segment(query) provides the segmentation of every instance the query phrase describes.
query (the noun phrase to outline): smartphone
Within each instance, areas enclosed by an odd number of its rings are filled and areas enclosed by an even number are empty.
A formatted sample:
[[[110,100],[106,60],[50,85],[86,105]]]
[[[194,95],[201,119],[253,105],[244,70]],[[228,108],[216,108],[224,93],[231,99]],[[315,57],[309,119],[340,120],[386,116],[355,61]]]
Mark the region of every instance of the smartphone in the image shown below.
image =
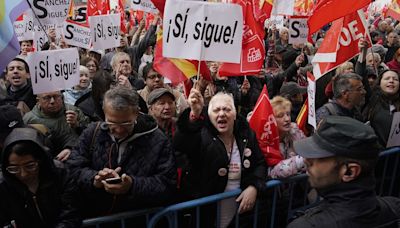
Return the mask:
[[[109,178],[105,179],[106,183],[111,184],[117,184],[122,182],[122,179],[119,177],[115,177],[113,178]]]

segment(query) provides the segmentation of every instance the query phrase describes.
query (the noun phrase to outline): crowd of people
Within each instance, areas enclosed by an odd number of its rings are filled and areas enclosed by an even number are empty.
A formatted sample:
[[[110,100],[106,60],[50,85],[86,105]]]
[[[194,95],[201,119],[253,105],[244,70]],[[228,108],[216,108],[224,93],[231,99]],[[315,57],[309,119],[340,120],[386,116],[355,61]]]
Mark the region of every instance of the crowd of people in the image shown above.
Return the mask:
[[[220,227],[229,227],[236,213],[244,214],[254,209],[255,201],[264,195],[267,179],[284,178],[307,172],[310,184],[325,200],[318,206],[292,222],[288,227],[395,227],[400,221],[400,200],[396,198],[379,198],[374,193],[374,168],[380,151],[386,148],[394,113],[400,111],[399,85],[400,63],[400,26],[397,21],[376,15],[369,27],[373,47],[368,49],[368,40],[363,38],[359,41],[359,56],[343,64],[317,81],[316,102],[317,129],[300,129],[295,122],[307,95],[307,72],[312,72],[311,61],[323,39],[325,30],[319,31],[316,44],[289,44],[289,30],[285,27],[277,29],[274,24],[266,28],[265,46],[267,54],[264,65],[259,74],[242,77],[221,77],[218,73],[220,62],[207,62],[212,78],[211,82],[200,76],[190,80],[192,88],[186,95],[182,84],[173,85],[155,69],[152,62],[157,30],[160,18],[156,17],[146,31],[142,20],[126,34],[120,33],[120,46],[112,50],[97,51],[80,49],[79,84],[64,90],[33,95],[30,77],[32,71],[25,60],[32,48],[32,41],[20,41],[21,53],[8,64],[0,79],[0,144],[1,152],[0,202],[0,226],[21,227],[79,227],[83,219],[107,215],[120,212],[166,205],[237,189],[243,190],[238,197],[220,201],[221,214],[219,219],[215,219],[216,205],[205,209],[201,227],[215,227],[218,220]],[[268,87],[270,100],[279,133],[280,151],[283,159],[271,166],[246,118],[253,109],[264,85]],[[54,29],[49,29],[50,40],[42,48],[51,50],[71,47],[61,40],[57,43]]]

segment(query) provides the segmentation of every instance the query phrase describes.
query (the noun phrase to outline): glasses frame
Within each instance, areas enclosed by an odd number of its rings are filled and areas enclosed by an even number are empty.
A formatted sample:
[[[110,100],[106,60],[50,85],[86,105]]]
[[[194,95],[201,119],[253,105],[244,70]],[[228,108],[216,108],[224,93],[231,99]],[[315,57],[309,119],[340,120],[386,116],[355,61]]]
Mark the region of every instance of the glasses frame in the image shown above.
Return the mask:
[[[39,167],[39,162],[37,161],[33,161],[23,165],[10,165],[6,167],[7,172],[9,172],[11,174],[20,174],[22,169],[24,169],[25,172],[31,173],[37,171]],[[15,170],[17,171],[12,171],[13,168],[17,169]],[[30,168],[28,168],[28,166],[33,166]]]

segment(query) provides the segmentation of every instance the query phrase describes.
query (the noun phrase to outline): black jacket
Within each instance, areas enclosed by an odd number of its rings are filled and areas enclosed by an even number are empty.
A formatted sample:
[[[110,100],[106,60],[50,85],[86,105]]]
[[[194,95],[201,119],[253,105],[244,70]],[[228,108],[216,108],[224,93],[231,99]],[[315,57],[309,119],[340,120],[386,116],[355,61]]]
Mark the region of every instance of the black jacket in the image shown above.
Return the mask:
[[[179,118],[177,124],[177,131],[175,135],[173,144],[175,149],[187,154],[190,163],[192,167],[186,183],[182,183],[185,193],[192,198],[202,197],[213,194],[224,192],[228,179],[228,175],[220,176],[218,171],[222,168],[228,170],[229,160],[224,144],[218,137],[218,132],[207,118],[204,120],[199,120],[191,124],[189,118],[190,109],[186,109]],[[259,192],[264,189],[267,174],[265,161],[258,145],[255,134],[250,128],[244,118],[238,118],[235,122],[234,134],[240,153],[242,163],[241,188],[243,190],[250,185],[256,187]],[[249,148],[252,152],[250,156],[244,155],[244,148]],[[242,165],[244,160],[250,160],[250,166],[246,168]]]
[[[36,103],[36,96],[33,94],[32,85],[29,79],[24,87],[17,91],[13,91],[12,92],[10,84],[7,88],[7,96],[2,99],[4,100],[0,103],[13,105],[17,106],[18,102],[21,101],[25,102],[26,105],[32,110]]]
[[[324,199],[318,206],[310,209],[303,215],[288,225],[288,228],[306,228],[311,227],[338,228],[375,228],[380,227],[391,228],[398,227],[400,220],[400,199],[392,197],[377,197],[375,193],[375,182],[373,177],[364,177],[348,183],[343,183],[319,192]]]
[[[39,171],[39,187],[35,194],[29,191],[26,185],[22,183],[12,174],[5,170],[8,165],[8,160],[11,153],[8,148],[19,138],[9,139],[4,147],[4,151],[2,155],[2,166],[3,178],[0,174],[0,228],[14,220],[17,228],[24,228],[39,227],[48,228],[71,228],[80,227],[81,221],[80,217],[76,208],[76,188],[68,174],[66,169],[60,167],[56,167],[49,154],[44,151],[40,158]]]
[[[176,176],[176,171],[172,148],[168,139],[157,127],[155,121],[150,116],[140,114],[131,136],[119,143],[115,142],[109,134],[108,129],[104,123],[100,124],[95,136],[97,123],[92,123],[80,136],[78,145],[72,152],[67,164],[71,170],[74,177],[81,192],[82,200],[82,205],[84,213],[91,212],[86,216],[96,216],[121,211],[125,211],[139,208],[150,207],[163,204],[171,200],[171,195],[175,192]],[[103,189],[98,189],[93,186],[94,176],[105,167],[114,169],[121,166],[121,174],[125,173],[133,178],[133,184],[129,192],[123,195],[115,196],[107,192]],[[124,146],[125,148],[119,163],[118,161],[118,148],[122,151]]]

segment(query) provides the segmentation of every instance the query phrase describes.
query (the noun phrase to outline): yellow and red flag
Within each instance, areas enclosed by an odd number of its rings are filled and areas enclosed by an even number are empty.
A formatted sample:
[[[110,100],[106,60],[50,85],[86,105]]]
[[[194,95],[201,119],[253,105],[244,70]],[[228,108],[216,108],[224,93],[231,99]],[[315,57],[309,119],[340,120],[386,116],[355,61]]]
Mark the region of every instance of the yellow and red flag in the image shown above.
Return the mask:
[[[296,119],[296,122],[300,130],[301,130],[305,133],[304,134],[308,135],[308,129],[307,131],[306,126],[308,122],[308,98],[307,98],[302,107]]]
[[[157,40],[156,44],[153,65],[154,69],[159,73],[170,80],[171,80],[172,84],[177,84],[183,82],[192,77],[197,75],[199,62],[196,60],[179,59],[175,58],[169,58],[163,57],[162,44],[162,30],[160,29],[157,34]],[[207,80],[211,80],[210,72],[205,62],[201,60],[200,67],[200,74]]]
[[[400,0],[392,0],[391,4],[388,7],[386,12],[386,16],[390,16],[395,19],[395,20],[400,21]]]

